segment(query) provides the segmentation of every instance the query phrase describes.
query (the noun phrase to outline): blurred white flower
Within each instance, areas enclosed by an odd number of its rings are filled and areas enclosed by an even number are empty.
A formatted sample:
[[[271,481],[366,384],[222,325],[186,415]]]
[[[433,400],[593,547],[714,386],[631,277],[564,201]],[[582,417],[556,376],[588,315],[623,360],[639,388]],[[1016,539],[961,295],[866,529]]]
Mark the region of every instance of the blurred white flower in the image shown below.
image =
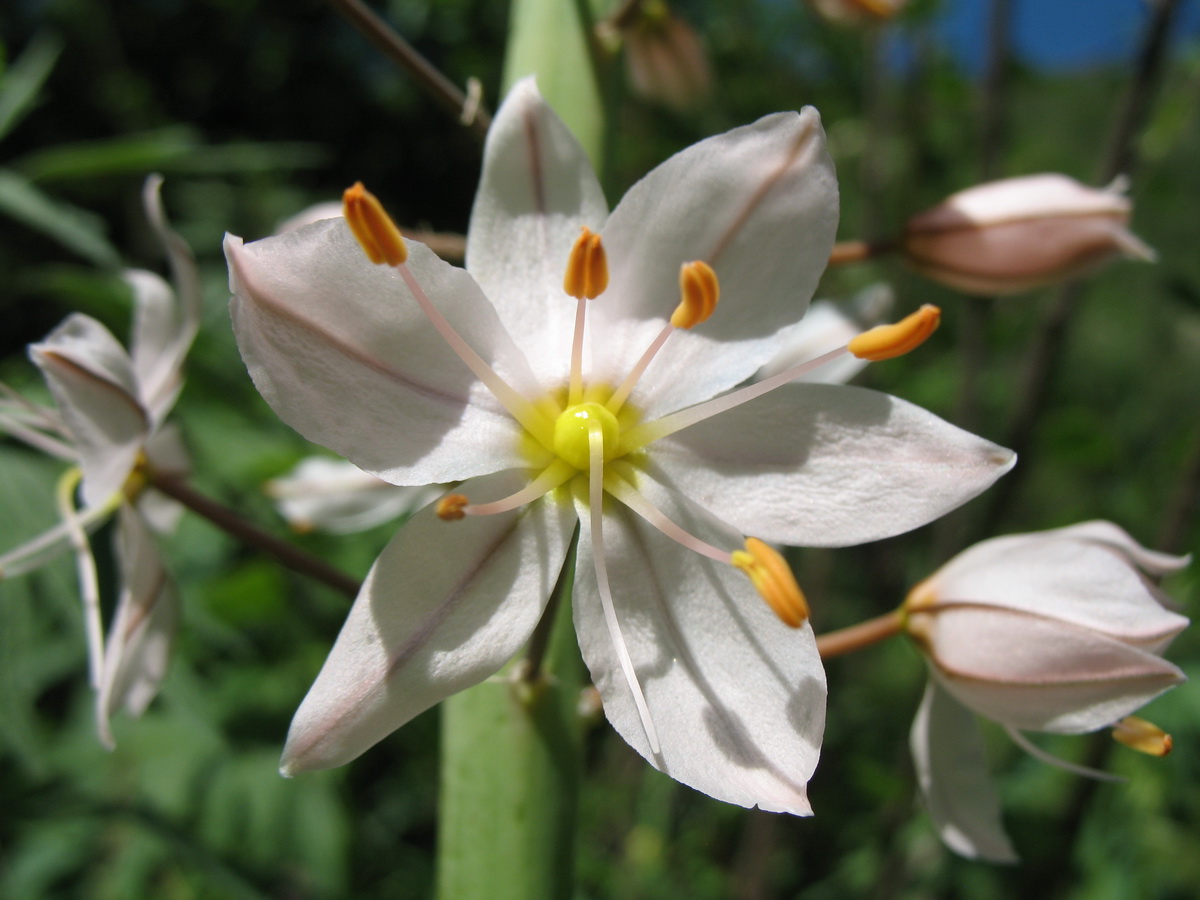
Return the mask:
[[[267,482],[265,489],[293,529],[299,532],[318,531],[340,534],[359,532],[415,511],[442,493],[444,489],[438,485],[410,487],[393,485],[365,472],[348,461],[314,456],[302,460],[287,474]]]
[[[23,573],[72,546],[79,570],[93,685],[97,688],[97,726],[102,743],[113,746],[109,717],[120,707],[138,715],[153,696],[164,673],[168,647],[178,616],[176,590],[150,533],[174,528],[180,511],[174,503],[144,489],[142,466],[148,463],[161,472],[186,472],[187,459],[177,432],[164,422],[182,387],[183,363],[199,326],[201,296],[196,267],[188,247],[168,226],[159,196],[161,178],[148,178],[143,194],[146,215],[167,253],[175,287],[149,271],[129,270],[124,275],[136,303],[129,351],[101,323],[84,314],[72,314],[42,341],[29,347],[30,357],[42,369],[58,409],[43,409],[11,395],[0,408],[0,428],[34,447],[78,464],[64,481],[59,500],[63,524],[0,557],[0,576]],[[105,645],[94,562],[85,532],[117,512],[116,551],[121,580],[117,607]],[[79,484],[84,508],[74,509],[74,485]]]

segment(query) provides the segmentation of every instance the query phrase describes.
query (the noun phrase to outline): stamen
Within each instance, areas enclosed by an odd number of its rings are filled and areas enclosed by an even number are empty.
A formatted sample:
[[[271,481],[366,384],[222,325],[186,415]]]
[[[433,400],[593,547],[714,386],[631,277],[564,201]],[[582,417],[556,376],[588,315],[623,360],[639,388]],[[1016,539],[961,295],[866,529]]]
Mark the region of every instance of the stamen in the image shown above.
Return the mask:
[[[606,254],[599,234],[593,232],[585,226],[581,228],[581,233],[571,250],[563,282],[564,291],[570,296],[580,299],[593,299],[603,293],[608,284],[608,272]]]
[[[95,560],[90,548],[86,532],[74,505],[74,494],[82,476],[81,470],[76,467],[68,470],[59,480],[57,491],[57,505],[75,555],[81,594],[89,661],[90,685],[96,689],[100,689],[103,670],[104,645],[103,628],[100,612],[100,595]]]
[[[646,701],[621,632],[613,601],[607,570],[603,533],[603,503],[605,487],[604,468],[604,441],[603,430],[599,422],[594,422],[589,429],[590,454],[589,481],[589,501],[593,548],[593,561],[602,608],[607,626],[624,675],[631,692],[652,753],[657,757],[661,753],[659,739]]]
[[[577,474],[578,470],[561,459],[553,462],[535,479],[524,488],[505,498],[484,504],[472,504],[459,507],[460,515],[477,516],[497,514],[508,511],[533,502],[561,485]],[[458,494],[450,497],[461,497],[465,504],[465,496]],[[439,504],[438,514],[443,518],[441,508]],[[451,498],[447,497],[442,502]]]
[[[1126,780],[1124,777],[1096,769],[1069,762],[1051,754],[1034,744],[1021,732],[1010,726],[1005,726],[1005,730],[1013,741],[1023,750],[1046,764],[1060,768],[1078,775],[1100,781],[1111,782],[1122,782]]]
[[[360,181],[343,193],[343,212],[348,225],[369,259],[374,263],[398,266],[407,260],[407,249],[400,231],[377,198],[366,189]]]
[[[940,320],[940,309],[926,304],[920,310],[894,325],[881,326],[859,335],[848,344],[758,382],[653,421],[630,428],[623,435],[618,455],[624,455],[706,419],[753,400],[849,352],[871,361],[879,361],[906,353],[920,345],[937,327]]]
[[[719,283],[715,271],[705,262],[698,260],[682,264],[679,278],[681,297],[680,303],[669,320],[672,325],[678,328],[690,329],[708,319],[714,311],[719,299]]]
[[[793,628],[801,627],[809,616],[809,606],[789,566],[780,554],[757,538],[746,538],[744,551],[735,551],[731,556],[731,564],[745,573],[751,580],[758,592],[784,623]]]
[[[673,313],[668,323],[654,340],[606,404],[614,414],[618,412],[628,398],[640,378],[675,328],[691,329],[711,316],[719,299],[719,283],[715,272],[707,263],[697,260],[682,265],[680,272],[681,301]]]
[[[605,475],[603,488],[610,493],[666,536],[688,549],[724,564],[728,564],[732,561],[730,552],[716,547],[692,535],[671,520],[651,503],[631,484],[615,472],[610,471]]]
[[[444,521],[457,521],[462,519],[466,516],[465,509],[469,503],[468,497],[460,493],[451,493],[440,499],[436,505],[436,515]]]
[[[1173,747],[1173,740],[1171,735],[1149,721],[1133,716],[1128,716],[1117,723],[1112,730],[1112,737],[1121,744],[1148,755],[1162,757],[1170,753]]]
[[[941,311],[938,307],[926,303],[919,310],[894,324],[878,326],[863,333],[851,340],[847,346],[850,353],[859,358],[871,361],[880,361],[906,354],[922,344],[939,327]]]
[[[599,234],[593,233],[586,226],[581,228],[581,232],[571,250],[563,282],[564,292],[577,299],[577,304],[571,355],[571,364],[568,391],[568,404],[579,404],[583,394],[582,365],[583,341],[586,311],[586,301],[595,298],[605,290],[608,284],[608,271],[605,251]]]

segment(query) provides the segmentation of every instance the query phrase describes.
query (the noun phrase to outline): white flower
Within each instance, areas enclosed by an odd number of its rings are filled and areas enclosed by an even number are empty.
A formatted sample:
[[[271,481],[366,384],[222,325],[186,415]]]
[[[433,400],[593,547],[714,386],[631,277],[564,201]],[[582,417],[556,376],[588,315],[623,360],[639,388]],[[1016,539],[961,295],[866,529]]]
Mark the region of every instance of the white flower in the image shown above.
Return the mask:
[[[442,493],[441,486],[402,487],[391,484],[363,471],[348,461],[314,456],[300,461],[288,474],[267,483],[266,492],[275,500],[280,512],[298,533],[316,530],[339,534],[363,531],[418,509]]]
[[[101,742],[113,746],[109,718],[119,707],[139,715],[155,693],[165,671],[169,643],[178,617],[178,597],[150,531],[171,531],[180,513],[177,505],[151,492],[142,492],[141,462],[148,458],[158,471],[185,471],[188,462],[177,432],[164,422],[182,386],[182,365],[199,325],[200,291],[196,268],[189,249],[168,226],[159,195],[161,179],[156,176],[148,180],[142,195],[148,219],[166,249],[176,290],[155,273],[131,269],[123,274],[135,297],[134,320],[129,352],[99,321],[82,314],[72,314],[39,343],[29,346],[30,357],[41,369],[55,399],[58,410],[42,409],[14,397],[0,411],[0,427],[42,450],[78,463],[84,509],[75,511],[70,489],[60,499],[65,523],[2,557],[0,575],[19,574],[73,544],[79,566],[93,683],[97,688],[97,720]],[[122,583],[106,646],[103,641],[94,565],[85,532],[119,510],[115,551]]]
[[[1146,550],[1113,523],[1097,521],[1051,531],[995,538],[970,547],[912,590],[904,606],[908,630],[928,656],[932,678],[913,727],[911,744],[921,786],[943,840],[959,854],[999,861],[1016,859],[1000,822],[999,804],[987,773],[981,738],[972,712],[1002,723],[1022,747],[1045,759],[1018,730],[1079,734],[1112,726],[1184,678],[1180,670],[1160,656],[1189,620],[1165,607],[1163,594],[1147,579],[1181,569],[1189,560]]]
[[[286,422],[386,481],[407,486],[465,480],[456,493],[414,515],[376,561],[321,674],[294,719],[282,760],[285,773],[343,764],[434,703],[497,672],[522,647],[541,617],[578,522],[581,529],[573,606],[579,644],[612,724],[638,752],[672,777],[726,801],[807,815],[806,784],[817,762],[824,712],[824,675],[798,589],[781,558],[760,541],[831,546],[873,540],[921,525],[979,492],[1011,465],[1011,454],[886,395],[845,387],[789,383],[797,369],[738,390],[780,347],[781,329],[802,314],[830,251],[836,223],[836,183],[815,111],[775,115],[700,143],[669,160],[632,188],[611,216],[583,151],[527,80],[517,85],[493,121],[468,236],[467,271],[453,268],[413,241],[406,249],[384,213],[358,187],[346,197],[362,246],[342,220],[249,244],[227,238],[235,332],[254,383]],[[932,329],[937,317],[925,310],[903,334]]]

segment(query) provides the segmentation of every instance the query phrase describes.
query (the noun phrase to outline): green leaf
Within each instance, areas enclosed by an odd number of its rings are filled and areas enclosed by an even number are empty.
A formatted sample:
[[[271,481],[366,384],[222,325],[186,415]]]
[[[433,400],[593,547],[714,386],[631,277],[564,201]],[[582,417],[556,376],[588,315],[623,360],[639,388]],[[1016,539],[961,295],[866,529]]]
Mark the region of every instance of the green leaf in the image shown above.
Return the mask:
[[[11,165],[32,181],[45,182],[149,172],[206,174],[247,173],[314,167],[323,161],[326,154],[316,145],[304,143],[265,143],[245,142],[206,147],[192,128],[176,126],[128,136],[58,145],[23,157]]]
[[[62,47],[62,42],[56,37],[38,33],[31,41],[23,53],[3,75],[0,85],[0,140],[13,129],[32,108],[38,93],[54,66]]]
[[[99,266],[120,266],[120,256],[105,237],[103,222],[88,212],[50,197],[19,174],[9,169],[0,169],[0,211],[27,226],[51,237],[67,248]]]
[[[536,74],[541,95],[568,126],[598,171],[602,161],[605,122],[602,99],[579,5],[571,0],[514,0],[511,10],[509,38],[504,69],[503,84],[506,92],[518,79],[530,74]]]

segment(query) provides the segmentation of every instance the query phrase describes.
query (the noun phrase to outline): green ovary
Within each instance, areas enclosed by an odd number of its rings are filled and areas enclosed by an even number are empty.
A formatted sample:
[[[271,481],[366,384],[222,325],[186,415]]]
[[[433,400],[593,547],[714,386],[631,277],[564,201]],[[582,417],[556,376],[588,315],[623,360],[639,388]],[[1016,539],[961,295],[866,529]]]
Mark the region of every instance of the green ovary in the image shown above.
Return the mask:
[[[588,471],[590,467],[590,433],[595,424],[599,425],[603,439],[604,457],[606,462],[611,459],[617,450],[621,428],[615,415],[599,402],[584,402],[567,407],[555,420],[553,444],[557,456],[580,471]]]

